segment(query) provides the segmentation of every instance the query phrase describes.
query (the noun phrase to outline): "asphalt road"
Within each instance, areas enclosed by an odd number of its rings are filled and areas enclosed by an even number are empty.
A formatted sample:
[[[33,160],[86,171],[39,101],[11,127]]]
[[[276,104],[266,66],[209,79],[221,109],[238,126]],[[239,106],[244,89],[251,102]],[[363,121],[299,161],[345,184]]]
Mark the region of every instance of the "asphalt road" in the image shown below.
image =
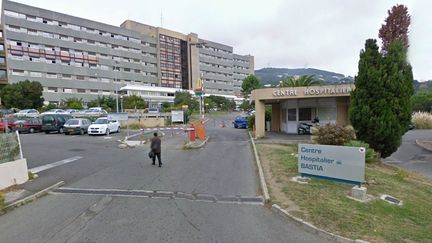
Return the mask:
[[[430,178],[432,178],[432,152],[426,150],[416,145],[415,140],[420,139],[432,140],[432,130],[411,130],[404,135],[402,139],[402,143],[398,150],[389,157],[384,160],[388,163],[393,164],[401,167],[418,173]]]
[[[162,153],[163,167],[152,166],[147,154],[148,147],[129,149],[118,149],[116,141],[120,135],[115,135],[111,138],[99,137],[32,134],[22,136],[24,154],[28,161],[29,169],[70,158],[79,158],[69,163],[39,172],[40,177],[24,186],[28,190],[37,190],[63,179],[66,183],[64,188],[10,212],[0,217],[0,242],[324,242],[326,241],[281,218],[258,202],[260,195],[251,147],[246,130],[235,129],[228,123],[233,117],[216,117],[208,121],[208,133],[211,137],[206,147],[198,150],[183,150],[184,135],[168,131],[162,141]],[[143,196],[139,193],[153,193],[151,198]],[[127,190],[136,190],[134,195]]]

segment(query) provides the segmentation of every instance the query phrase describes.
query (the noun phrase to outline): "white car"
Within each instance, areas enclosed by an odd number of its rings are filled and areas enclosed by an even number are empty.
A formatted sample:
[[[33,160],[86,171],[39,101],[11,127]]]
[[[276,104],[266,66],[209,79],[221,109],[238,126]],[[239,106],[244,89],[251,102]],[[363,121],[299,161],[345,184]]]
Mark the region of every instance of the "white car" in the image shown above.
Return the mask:
[[[70,114],[65,111],[61,109],[52,109],[50,110],[49,110],[45,112],[41,113],[41,115],[50,114]]]
[[[114,120],[110,120],[109,121],[107,117],[99,117],[93,124],[88,127],[88,135],[91,135],[104,134],[108,135],[113,132],[120,132],[120,124],[118,121]]]
[[[14,114],[15,117],[27,117],[36,118],[40,116],[38,115],[40,115],[38,111],[34,109],[26,109],[19,111],[20,112]]]

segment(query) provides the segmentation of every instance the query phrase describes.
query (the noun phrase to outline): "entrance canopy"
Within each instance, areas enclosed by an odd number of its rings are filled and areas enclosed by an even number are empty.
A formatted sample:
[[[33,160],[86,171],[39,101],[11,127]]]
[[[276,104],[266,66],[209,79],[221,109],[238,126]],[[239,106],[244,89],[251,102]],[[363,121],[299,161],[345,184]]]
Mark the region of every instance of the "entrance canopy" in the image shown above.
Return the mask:
[[[308,86],[309,87],[292,87],[266,88],[253,90],[251,94],[251,103],[255,103],[255,135],[257,138],[265,136],[265,105],[272,105],[272,112],[271,131],[279,131],[287,133],[297,133],[298,125],[302,122],[309,122],[315,118],[319,118],[321,123],[331,123],[346,124],[348,120],[349,97],[351,92],[355,87],[351,84],[344,84],[342,85]]]

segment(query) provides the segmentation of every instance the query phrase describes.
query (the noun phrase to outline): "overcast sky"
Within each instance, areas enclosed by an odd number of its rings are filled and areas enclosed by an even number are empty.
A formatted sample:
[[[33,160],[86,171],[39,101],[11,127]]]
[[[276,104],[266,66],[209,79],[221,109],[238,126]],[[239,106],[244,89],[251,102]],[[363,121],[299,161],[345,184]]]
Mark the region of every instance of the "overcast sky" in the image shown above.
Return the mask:
[[[128,19],[185,33],[195,32],[202,38],[233,46],[236,54],[252,54],[255,58],[255,68],[272,67],[301,68],[317,68],[353,76],[357,73],[359,54],[367,38],[378,38],[378,31],[387,16],[387,10],[397,3],[407,5],[411,18],[409,60],[412,64],[415,79],[424,80],[432,79],[432,16],[429,12],[432,8],[432,1],[426,0],[305,0],[169,0],[73,0],[15,0],[22,3],[118,26],[125,20]]]

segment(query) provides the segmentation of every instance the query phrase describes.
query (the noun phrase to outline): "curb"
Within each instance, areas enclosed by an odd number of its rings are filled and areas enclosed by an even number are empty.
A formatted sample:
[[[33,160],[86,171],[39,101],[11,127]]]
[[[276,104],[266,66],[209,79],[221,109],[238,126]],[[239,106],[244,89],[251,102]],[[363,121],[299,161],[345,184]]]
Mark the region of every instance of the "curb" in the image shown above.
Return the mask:
[[[64,185],[65,183],[64,181],[60,181],[55,184],[48,187],[40,191],[26,197],[22,199],[16,201],[4,208],[4,210],[5,212],[10,210],[33,201],[47,194],[48,194],[48,192],[57,188]]]
[[[258,172],[260,181],[260,185],[262,189],[264,198],[264,202],[266,203],[270,201],[270,197],[268,191],[267,185],[266,184],[262,167],[255,144],[255,143],[252,137],[251,132],[248,132],[252,145],[254,153],[256,164],[258,168]]]
[[[184,145],[184,148],[187,149],[195,149],[202,148],[207,142],[209,140],[210,136],[207,136],[205,140],[200,144],[196,145],[191,144],[193,143],[188,143]]]
[[[416,139],[415,141],[416,145],[430,152],[432,152],[432,149],[431,149],[426,146],[422,145],[419,141],[419,139]]]
[[[366,243],[369,241],[359,240],[357,239],[355,240],[340,236],[326,231],[318,228],[310,223],[305,221],[290,214],[285,210],[280,207],[279,205],[275,204],[273,204],[271,208],[272,211],[285,218],[289,220],[294,221],[297,225],[302,227],[311,233],[312,233],[330,240],[333,240],[337,242],[344,243]]]

